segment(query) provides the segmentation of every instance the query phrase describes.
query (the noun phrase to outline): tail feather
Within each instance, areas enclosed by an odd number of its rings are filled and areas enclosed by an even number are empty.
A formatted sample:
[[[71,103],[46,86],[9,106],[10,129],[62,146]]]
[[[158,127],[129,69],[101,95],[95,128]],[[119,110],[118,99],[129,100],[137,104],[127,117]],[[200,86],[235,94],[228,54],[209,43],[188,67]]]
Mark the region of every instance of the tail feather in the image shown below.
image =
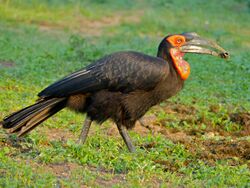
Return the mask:
[[[17,122],[18,122],[28,116],[30,113],[34,113],[34,111],[38,111],[40,108],[44,107],[49,104],[56,99],[54,99],[53,97],[53,99],[45,100],[40,101],[34,104],[20,110],[9,115],[10,116],[5,117],[3,121],[4,123],[4,128],[11,128]]]
[[[19,113],[15,114],[13,118],[11,116],[8,118],[8,122],[6,120],[6,123],[8,123],[8,127],[8,128],[12,128],[8,131],[12,133],[17,131],[21,127],[36,116],[36,115],[41,113],[47,109],[48,109],[57,103],[58,103],[58,100],[52,99],[37,103],[36,104],[31,106],[27,108],[23,112],[23,110],[20,111],[20,115]]]
[[[10,134],[11,133],[18,132],[18,136],[21,136],[27,133],[33,129],[38,125],[62,109],[66,106],[66,98],[54,98],[50,99],[47,99],[41,100],[34,104],[14,113],[9,116],[5,117],[2,123],[3,128],[9,129]]]
[[[64,101],[60,103],[55,105],[55,106],[52,107],[54,108],[49,108],[45,110],[39,114],[38,114],[34,117],[28,122],[27,123],[25,127],[18,133],[18,136],[22,136],[34,129],[34,128],[47,119],[59,111],[63,108],[65,107],[66,103],[65,101]]]

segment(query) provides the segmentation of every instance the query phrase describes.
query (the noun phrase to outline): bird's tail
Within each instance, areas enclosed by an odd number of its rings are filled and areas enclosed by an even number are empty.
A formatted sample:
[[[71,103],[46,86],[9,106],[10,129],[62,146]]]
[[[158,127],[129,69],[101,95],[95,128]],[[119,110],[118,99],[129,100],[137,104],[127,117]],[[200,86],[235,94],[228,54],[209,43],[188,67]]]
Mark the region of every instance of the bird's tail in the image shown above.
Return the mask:
[[[8,116],[3,119],[2,124],[3,128],[9,129],[10,134],[11,133],[16,133],[19,135],[17,136],[22,136],[29,132],[37,126],[48,118],[56,113],[62,109],[66,106],[67,99],[65,98],[53,98],[51,99],[42,99],[36,103],[32,105],[18,111]]]

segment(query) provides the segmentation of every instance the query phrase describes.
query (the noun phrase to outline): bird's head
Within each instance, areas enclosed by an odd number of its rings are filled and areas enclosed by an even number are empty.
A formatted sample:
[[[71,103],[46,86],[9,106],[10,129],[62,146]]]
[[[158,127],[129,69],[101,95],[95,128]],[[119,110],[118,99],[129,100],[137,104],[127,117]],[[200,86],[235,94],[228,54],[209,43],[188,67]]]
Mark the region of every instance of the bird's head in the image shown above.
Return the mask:
[[[193,32],[189,32],[191,33],[185,33],[173,35],[169,35],[163,39],[159,46],[158,52],[157,56],[165,59],[170,60],[174,63],[175,67],[183,80],[187,79],[190,73],[190,68],[189,64],[183,59],[185,53],[188,53],[207,54],[223,58],[229,58],[229,53],[224,50],[224,49],[214,42],[200,37],[199,35]]]

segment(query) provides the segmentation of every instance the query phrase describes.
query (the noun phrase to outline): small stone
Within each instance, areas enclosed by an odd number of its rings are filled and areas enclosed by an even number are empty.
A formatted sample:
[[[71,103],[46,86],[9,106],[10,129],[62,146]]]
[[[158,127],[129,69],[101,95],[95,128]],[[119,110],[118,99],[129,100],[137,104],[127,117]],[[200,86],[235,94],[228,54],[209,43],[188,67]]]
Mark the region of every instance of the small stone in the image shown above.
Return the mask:
[[[209,133],[205,134],[205,137],[210,138],[212,138],[216,135],[212,132],[207,132]]]

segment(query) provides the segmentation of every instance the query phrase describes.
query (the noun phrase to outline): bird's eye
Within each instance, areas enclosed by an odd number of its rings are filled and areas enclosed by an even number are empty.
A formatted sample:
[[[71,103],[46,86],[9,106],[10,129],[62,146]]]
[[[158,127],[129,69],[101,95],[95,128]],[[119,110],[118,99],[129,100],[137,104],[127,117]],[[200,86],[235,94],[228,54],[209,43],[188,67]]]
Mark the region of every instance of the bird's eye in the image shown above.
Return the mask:
[[[178,38],[176,42],[178,43],[176,44],[181,44],[183,42],[181,38]]]

